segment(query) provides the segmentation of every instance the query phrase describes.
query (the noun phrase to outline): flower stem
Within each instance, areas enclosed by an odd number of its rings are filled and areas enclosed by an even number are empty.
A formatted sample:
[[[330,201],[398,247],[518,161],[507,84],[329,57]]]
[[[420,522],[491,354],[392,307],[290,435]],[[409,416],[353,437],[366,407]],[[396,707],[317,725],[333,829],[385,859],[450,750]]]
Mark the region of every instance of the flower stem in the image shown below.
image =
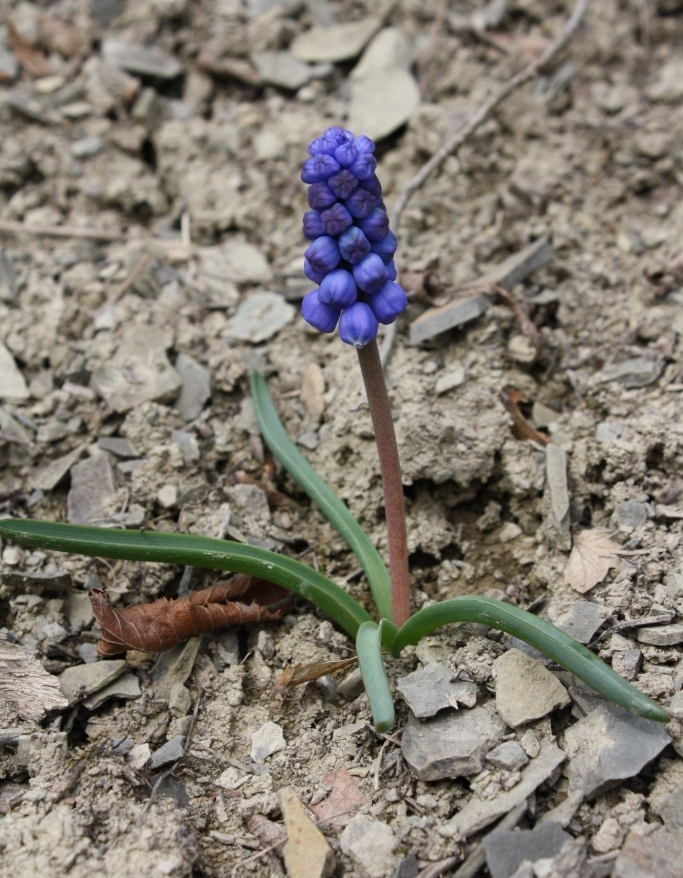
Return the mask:
[[[374,340],[358,350],[359,362],[368,400],[378,451],[384,496],[389,556],[389,567],[391,582],[393,623],[399,627],[410,618],[410,597],[407,540],[404,498],[399,458],[392,416],[377,344]]]

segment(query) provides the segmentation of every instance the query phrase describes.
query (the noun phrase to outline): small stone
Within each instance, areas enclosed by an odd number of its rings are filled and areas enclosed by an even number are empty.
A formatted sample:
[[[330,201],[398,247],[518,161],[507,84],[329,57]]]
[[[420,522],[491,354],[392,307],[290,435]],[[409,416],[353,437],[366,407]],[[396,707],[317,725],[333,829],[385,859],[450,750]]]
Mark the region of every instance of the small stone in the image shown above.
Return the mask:
[[[586,644],[591,641],[595,633],[602,625],[606,616],[601,605],[587,601],[575,601],[569,613],[555,620],[556,626],[582,644]]]
[[[209,252],[213,258],[207,268],[214,271],[219,268],[221,276],[236,283],[266,283],[271,280],[272,273],[267,261],[262,252],[257,248],[240,237],[231,237],[218,248],[218,253]]]
[[[76,651],[84,663],[91,664],[99,660],[99,655],[95,644],[86,642],[79,645]]]
[[[541,749],[540,744],[536,735],[532,729],[527,729],[520,739],[520,744],[529,758],[532,759],[536,758],[539,754]]]
[[[99,449],[109,452],[122,459],[129,459],[138,458],[138,454],[127,439],[120,437],[99,437],[97,443]]]
[[[329,845],[320,831],[310,819],[296,793],[290,788],[285,787],[277,791],[287,834],[287,843],[283,850],[285,864],[289,878],[326,878],[332,874],[336,864],[334,855]]]
[[[410,344],[418,344],[446,331],[477,319],[485,313],[490,303],[488,298],[483,293],[469,298],[457,300],[445,306],[429,309],[412,323],[410,327]]]
[[[174,762],[182,758],[184,754],[184,735],[176,735],[168,741],[152,754],[150,768],[154,770],[169,763]]]
[[[104,62],[113,66],[134,74],[165,79],[174,79],[183,72],[183,65],[172,56],[157,48],[140,44],[131,44],[119,39],[109,37],[103,40],[101,54]]]
[[[609,444],[616,441],[622,436],[623,430],[622,425],[618,423],[600,422],[596,428],[596,437],[597,441],[603,444]]]
[[[482,842],[486,853],[486,862],[491,878],[510,878],[524,860],[534,863],[538,860],[553,857],[558,853],[566,841],[571,841],[572,837],[556,823],[549,822],[541,824],[533,830],[510,831],[502,830],[495,830],[487,835]]]
[[[683,856],[683,839],[665,827],[640,823],[631,829],[615,863],[611,874],[612,878],[679,878]]]
[[[639,642],[657,646],[672,646],[683,642],[683,623],[639,628],[637,632],[637,638]]]
[[[70,148],[72,154],[74,158],[81,159],[91,157],[99,153],[102,149],[104,144],[101,138],[97,136],[89,136],[73,142],[72,141]]]
[[[0,376],[2,376],[0,383],[0,399],[22,400],[29,398],[29,393],[27,385],[23,375],[17,366],[13,357],[4,344],[0,341]]]
[[[364,719],[356,722],[340,726],[333,731],[333,740],[336,741],[347,739],[352,737],[358,733],[365,730],[366,726]]]
[[[94,620],[94,615],[91,602],[86,593],[80,593],[73,591],[67,597],[64,609],[72,633],[80,633],[82,630],[90,627]]]
[[[148,743],[134,745],[126,755],[126,760],[133,770],[143,770],[147,765],[151,758],[151,749]]]
[[[166,484],[157,492],[157,501],[163,508],[170,509],[177,505],[178,497],[178,489],[176,485]]]
[[[465,367],[461,366],[454,370],[444,373],[437,378],[435,385],[435,394],[441,395],[463,384],[466,377]]]
[[[486,759],[495,766],[504,770],[513,771],[521,768],[529,762],[528,758],[521,745],[514,741],[506,741],[497,746],[487,754]]]
[[[560,413],[549,407],[537,401],[533,402],[531,415],[534,425],[539,428],[546,428],[557,421],[560,416]]]
[[[496,706],[501,716],[509,726],[516,727],[540,718],[557,709],[567,706],[570,702],[569,694],[559,680],[537,660],[516,649],[511,649],[494,661],[494,669],[496,676]]]
[[[190,463],[199,460],[200,456],[199,446],[197,440],[193,434],[180,430],[173,430],[171,436],[171,441],[179,447],[186,463]]]
[[[355,58],[381,27],[382,23],[380,18],[372,16],[355,22],[338,24],[327,27],[314,27],[296,37],[290,46],[291,53],[299,60],[309,62],[323,61],[336,62]]]
[[[536,347],[528,336],[523,334],[516,334],[509,340],[507,348],[509,357],[513,360],[523,365],[530,365],[534,363],[538,355],[538,351]]]
[[[139,681],[136,675],[131,672],[126,672],[116,679],[84,700],[83,705],[89,710],[96,710],[109,699],[114,698],[130,700],[141,697],[141,691]]]
[[[476,704],[477,686],[471,682],[459,680],[452,682],[453,672],[442,664],[432,663],[398,680],[396,687],[416,717],[421,718],[431,717],[444,708],[457,708],[459,704],[471,709]]]
[[[546,491],[549,499],[550,523],[557,536],[558,544],[562,548],[569,549],[571,545],[569,530],[569,495],[567,477],[567,453],[555,443],[550,443],[546,448]]]
[[[523,532],[520,526],[513,522],[506,522],[501,529],[498,537],[500,542],[504,544],[510,542],[520,536]]]
[[[644,387],[655,382],[659,377],[663,368],[663,361],[656,358],[651,359],[643,356],[633,358],[606,366],[602,372],[602,381],[617,381],[628,389]]]
[[[635,776],[671,742],[671,737],[659,723],[632,715],[615,705],[605,703],[596,708],[565,732],[565,740],[569,762],[567,770],[571,792],[581,789],[587,799],[602,793],[618,782]]]
[[[284,738],[282,727],[271,721],[267,722],[256,731],[251,734],[252,743],[251,756],[254,762],[262,763],[270,756],[286,748],[286,742]]]
[[[108,660],[90,664],[76,665],[65,670],[59,677],[59,684],[61,692],[68,700],[70,705],[98,691],[109,684],[123,673],[126,667],[126,660]]]
[[[616,650],[612,657],[612,667],[614,671],[627,680],[631,681],[635,680],[641,664],[642,658],[642,652],[638,649]]]
[[[31,446],[33,441],[33,436],[16,420],[7,412],[0,407],[0,432],[5,440],[27,447]]]
[[[264,83],[293,91],[297,90],[311,79],[312,73],[312,68],[295,57],[288,51],[264,51],[252,53],[251,58],[258,72],[261,79]]]
[[[351,701],[355,700],[364,690],[360,669],[356,668],[345,677],[337,686],[337,690],[346,700]]]
[[[192,672],[200,644],[200,639],[195,637],[182,644],[164,652],[159,655],[151,672],[151,677],[155,696],[161,700],[168,701],[173,688],[177,683],[184,684]]]
[[[273,292],[263,291],[249,294],[240,305],[236,313],[229,322],[225,334],[227,338],[250,342],[256,344],[269,339],[294,319],[296,311],[282,296]]]
[[[173,716],[180,717],[187,715],[191,706],[191,693],[187,687],[180,683],[175,683],[171,690],[169,698],[169,710]]]
[[[189,422],[198,417],[211,394],[211,372],[186,354],[180,353],[175,361],[175,368],[182,381],[182,389],[180,395],[176,401],[175,406],[184,420]]]
[[[399,842],[391,828],[386,824],[363,815],[358,815],[351,820],[340,836],[340,845],[343,852],[353,860],[363,878],[384,878],[392,870],[395,863],[395,858],[394,854]]]
[[[616,509],[616,513],[619,525],[631,527],[635,529],[642,527],[647,523],[648,517],[648,504],[644,502],[632,501],[625,501],[617,504]]]
[[[67,513],[69,524],[97,525],[107,518],[106,504],[115,491],[112,469],[106,454],[97,454],[74,465],[71,470],[71,485],[67,498]]]
[[[657,80],[647,89],[648,97],[658,102],[677,104],[683,97],[683,60],[675,56],[673,58],[659,67]]]
[[[404,857],[398,864],[391,878],[418,878],[420,870],[416,855],[412,853]]]
[[[473,775],[482,771],[485,754],[500,740],[505,731],[505,726],[490,705],[443,715],[427,721],[420,721],[411,713],[402,740],[402,751],[407,763],[421,781],[429,781]]]

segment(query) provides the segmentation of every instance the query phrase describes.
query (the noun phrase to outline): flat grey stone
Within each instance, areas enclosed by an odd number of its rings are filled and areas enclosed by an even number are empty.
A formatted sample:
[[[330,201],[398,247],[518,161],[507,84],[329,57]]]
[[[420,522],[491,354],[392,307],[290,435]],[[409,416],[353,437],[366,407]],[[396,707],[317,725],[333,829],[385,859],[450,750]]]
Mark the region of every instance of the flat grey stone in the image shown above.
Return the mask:
[[[669,830],[683,837],[683,784],[679,784],[673,791],[659,808],[658,813]]]
[[[601,605],[588,601],[579,600],[574,603],[569,613],[556,621],[556,626],[582,644],[586,644],[591,641],[596,631],[600,628],[604,621],[604,617]]]
[[[603,444],[609,444],[619,439],[623,432],[623,427],[620,423],[600,422],[596,428],[596,437],[597,441]]]
[[[481,830],[522,803],[543,783],[550,778],[565,759],[565,753],[552,743],[544,746],[537,757],[522,771],[522,780],[510,790],[501,792],[492,799],[480,799],[473,796],[462,809],[438,830],[441,835],[460,841]]]
[[[99,137],[95,135],[85,137],[71,143],[70,148],[72,154],[75,158],[80,159],[90,157],[95,155],[101,151],[104,145],[103,140]]]
[[[122,342],[112,359],[94,372],[91,379],[91,388],[100,395],[111,408],[120,413],[125,413],[146,401],[168,402],[176,398],[182,387],[180,376],[168,361],[163,340],[147,327],[134,326],[127,329]]]
[[[267,84],[294,91],[300,88],[311,79],[313,71],[311,67],[297,58],[288,51],[265,51],[252,53],[251,59],[257,70],[262,81]]]
[[[206,271],[214,275],[219,270],[220,276],[236,283],[266,283],[272,279],[272,273],[270,267],[261,250],[240,237],[231,237],[218,248],[209,248],[205,251],[207,264]]]
[[[481,771],[486,753],[497,743],[506,731],[505,725],[490,704],[470,710],[462,710],[422,722],[411,714],[402,738],[402,752],[409,766],[421,780],[429,781],[473,775]]]
[[[448,330],[479,318],[485,313],[490,303],[488,297],[482,294],[464,299],[460,299],[441,307],[429,309],[412,323],[410,327],[410,344],[418,344]]]
[[[125,659],[101,661],[93,664],[77,665],[66,669],[59,677],[59,686],[62,693],[68,700],[70,705],[87,697],[105,687],[123,673],[127,664]]]
[[[545,470],[546,474],[546,492],[549,503],[549,523],[556,535],[558,547],[568,550],[571,546],[569,530],[570,523],[569,508],[570,502],[567,478],[567,465],[568,461],[566,452],[557,445],[551,443],[546,446]]]
[[[652,359],[645,357],[636,357],[606,366],[602,373],[602,381],[617,381],[627,388],[631,389],[646,386],[655,382],[660,376],[663,366],[663,360],[658,358]]]
[[[184,735],[177,735],[169,740],[152,754],[150,765],[151,770],[155,770],[165,765],[178,760],[182,758],[184,754]]]
[[[126,672],[116,679],[84,700],[83,703],[88,710],[96,710],[109,699],[114,698],[129,700],[141,697],[141,691],[138,678],[133,672]]]
[[[487,754],[486,760],[495,766],[502,769],[511,771],[519,769],[528,763],[529,760],[524,750],[520,744],[514,741],[505,741],[497,746]]]
[[[225,334],[227,338],[250,342],[255,344],[269,339],[293,320],[296,310],[279,294],[267,291],[249,294],[240,305],[235,315],[229,322]]]
[[[554,857],[565,842],[571,840],[572,836],[567,833],[556,823],[544,823],[532,830],[511,831],[495,830],[487,835],[482,842],[486,855],[486,863],[492,878],[510,878],[524,859],[534,864],[538,859]]]
[[[665,827],[648,825],[641,823],[631,829],[615,863],[610,878],[680,878],[683,855],[683,839]]]
[[[435,385],[435,394],[441,395],[463,384],[466,377],[466,372],[464,366],[460,366],[455,369],[446,373],[441,374],[436,380]]]
[[[98,661],[99,656],[97,650],[96,644],[86,642],[79,645],[76,651],[84,663],[91,664]]]
[[[494,669],[496,676],[496,706],[501,716],[509,726],[516,727],[543,717],[559,708],[567,706],[570,702],[569,694],[559,680],[542,665],[539,661],[517,649],[511,649],[494,661]]]
[[[65,455],[52,461],[45,466],[40,468],[30,475],[30,481],[32,486],[37,489],[48,492],[54,489],[67,475],[71,469],[83,454],[85,447],[80,446]]]
[[[180,395],[176,401],[175,406],[184,420],[189,422],[195,419],[201,412],[205,404],[211,395],[211,372],[187,355],[180,353],[175,361],[175,368],[182,381],[182,387]]]
[[[340,844],[342,851],[353,860],[363,878],[385,878],[392,870],[395,863],[394,853],[399,844],[399,840],[387,824],[363,815],[358,815],[353,818],[341,833]]]
[[[0,433],[5,440],[22,446],[29,447],[33,444],[33,435],[4,409],[0,406]]]
[[[122,437],[100,437],[97,441],[97,445],[101,450],[109,452],[122,459],[129,459],[138,458],[138,454],[127,439]]]
[[[174,686],[179,683],[184,684],[192,672],[200,644],[199,638],[192,638],[184,643],[164,652],[159,655],[151,672],[151,678],[155,696],[160,699],[168,701]]]
[[[282,727],[276,723],[269,721],[251,734],[252,743],[251,756],[254,762],[261,763],[267,758],[275,753],[285,749],[286,743],[283,733]]]
[[[183,66],[176,58],[157,48],[140,44],[132,44],[116,38],[110,37],[103,40],[101,54],[104,61],[108,64],[131,73],[144,76],[157,77],[163,79],[174,79],[183,72]]]
[[[29,391],[26,382],[13,357],[4,344],[0,341],[0,376],[2,376],[0,383],[0,399],[24,400],[29,398]]]
[[[619,781],[634,777],[671,742],[671,737],[659,723],[632,715],[615,705],[603,703],[565,732],[565,742],[569,763],[566,771],[570,786],[570,792],[581,788],[586,798],[601,794]]]
[[[672,646],[683,642],[683,624],[674,624],[639,628],[637,632],[637,638],[639,642],[657,646]]]
[[[381,27],[382,21],[379,17],[372,16],[355,22],[332,25],[328,27],[315,27],[297,36],[289,47],[292,54],[301,61],[311,62],[324,61],[335,62],[351,59],[357,56]]]
[[[115,491],[112,469],[106,454],[97,454],[75,464],[71,470],[71,485],[67,498],[67,512],[69,524],[98,525],[108,516],[105,507],[106,502]]]
[[[630,526],[628,527],[639,528],[645,525],[648,519],[648,504],[644,502],[632,501],[625,501],[617,504],[616,509],[616,513],[619,525]]]
[[[365,51],[361,60],[351,74],[351,98],[349,108],[349,128],[355,132],[362,132],[377,142],[392,133],[407,122],[420,100],[418,84],[410,71],[410,46],[406,37],[398,28],[384,28],[376,35]]]
[[[194,435],[185,431],[179,430],[173,430],[171,436],[171,441],[179,447],[186,463],[199,460],[200,454],[198,442]]]
[[[475,707],[477,695],[477,687],[475,683],[459,680],[451,683],[454,674],[450,669],[440,663],[431,663],[404,677],[398,679],[396,686],[413,713],[418,718],[425,718],[433,716],[439,711],[445,708],[457,708],[458,704],[468,708]]]
[[[477,280],[477,285],[489,285],[494,284],[499,285],[509,291],[518,283],[530,276],[533,272],[549,263],[552,257],[552,249],[547,238],[540,238],[521,250],[513,254],[504,260]]]

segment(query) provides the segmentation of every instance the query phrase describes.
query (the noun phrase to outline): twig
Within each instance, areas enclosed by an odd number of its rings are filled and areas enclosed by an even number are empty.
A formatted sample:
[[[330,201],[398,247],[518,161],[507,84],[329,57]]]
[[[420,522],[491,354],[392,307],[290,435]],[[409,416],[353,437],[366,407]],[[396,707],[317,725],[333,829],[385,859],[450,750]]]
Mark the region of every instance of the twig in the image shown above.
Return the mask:
[[[61,237],[66,238],[71,237],[109,242],[120,242],[129,240],[126,234],[118,232],[110,232],[102,230],[69,226],[30,224],[11,221],[0,221],[0,233],[9,234],[28,234],[42,236]]]
[[[112,295],[107,301],[107,307],[119,301],[120,298],[129,291],[132,286],[150,262],[151,258],[150,254],[146,252],[141,255],[132,271],[124,281],[117,288]]]

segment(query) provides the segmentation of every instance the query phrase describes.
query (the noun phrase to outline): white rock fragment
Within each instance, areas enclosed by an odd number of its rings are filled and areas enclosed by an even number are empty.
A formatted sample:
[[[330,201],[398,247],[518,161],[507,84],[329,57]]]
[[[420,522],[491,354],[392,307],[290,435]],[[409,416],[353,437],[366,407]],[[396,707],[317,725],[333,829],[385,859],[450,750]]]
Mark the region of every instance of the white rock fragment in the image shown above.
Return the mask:
[[[356,57],[383,24],[380,18],[372,16],[358,21],[332,25],[328,27],[314,27],[296,37],[290,46],[291,53],[299,60],[309,62],[326,61],[333,62],[346,60]]]
[[[559,680],[536,659],[517,649],[511,649],[494,661],[494,669],[496,676],[496,706],[501,716],[510,727],[520,726],[545,716],[556,709],[567,706],[570,702],[569,694]]]
[[[256,344],[266,340],[272,336],[293,320],[296,312],[294,307],[290,304],[279,294],[268,291],[251,293],[240,305],[236,313],[229,322],[225,334],[226,338],[249,342]]]
[[[0,398],[18,400],[29,398],[29,393],[27,385],[23,375],[17,366],[13,357],[4,344],[0,341]]]
[[[282,727],[271,721],[267,722],[256,731],[251,734],[252,745],[251,756],[255,763],[263,763],[265,759],[277,752],[283,750],[287,745],[283,733]]]
[[[395,862],[395,857],[394,853],[398,845],[398,841],[392,829],[386,824],[359,814],[347,825],[340,837],[340,845],[343,852],[352,858],[363,878],[384,878],[391,873]]]

